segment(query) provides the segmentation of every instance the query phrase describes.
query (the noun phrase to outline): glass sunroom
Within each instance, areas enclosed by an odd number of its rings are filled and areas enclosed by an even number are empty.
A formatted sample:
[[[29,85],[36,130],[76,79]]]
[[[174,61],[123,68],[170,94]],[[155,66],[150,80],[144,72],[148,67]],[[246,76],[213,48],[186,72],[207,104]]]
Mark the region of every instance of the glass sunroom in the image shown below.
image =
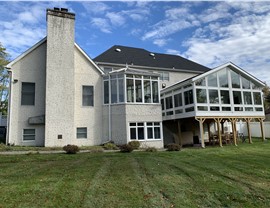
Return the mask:
[[[224,129],[222,125],[225,122],[230,122],[232,130],[231,131],[235,145],[237,133],[234,126],[237,120],[242,120],[246,121],[248,126],[251,119],[258,119],[261,123],[263,135],[263,128],[264,110],[262,94],[262,89],[265,84],[232,63],[228,63],[202,74],[180,82],[161,91],[162,116],[164,121],[175,120],[182,120],[186,118],[193,118],[199,121],[199,130],[197,134],[195,130],[193,130],[193,136],[198,136],[202,146],[204,146],[204,142],[209,140],[212,132],[210,130],[209,125],[210,121],[214,121],[217,128],[217,136],[219,139],[220,146],[222,146],[222,137],[224,133]],[[251,137],[249,133],[249,138],[251,143]]]
[[[105,136],[107,140],[111,140],[118,144],[125,144],[131,141],[138,140],[142,145],[149,146],[153,146],[157,148],[163,148],[163,137],[162,120],[160,99],[159,78],[160,74],[126,67],[126,68],[113,71],[107,74],[103,78],[103,114],[104,120],[103,127]],[[107,131],[109,135],[105,135]]]

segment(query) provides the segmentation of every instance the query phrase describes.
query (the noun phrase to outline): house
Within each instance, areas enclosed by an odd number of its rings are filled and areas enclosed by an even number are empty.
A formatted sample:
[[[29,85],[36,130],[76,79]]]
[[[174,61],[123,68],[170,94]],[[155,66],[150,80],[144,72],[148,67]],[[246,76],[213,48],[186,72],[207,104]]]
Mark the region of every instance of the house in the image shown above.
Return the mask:
[[[204,135],[203,131],[197,134],[198,122],[201,130],[203,125],[204,117],[210,113],[222,113],[223,107],[228,109],[223,114],[231,113],[231,117],[225,117],[234,119],[235,113],[239,113],[246,119],[251,117],[262,118],[261,105],[254,102],[255,96],[261,96],[261,82],[238,67],[231,64],[213,70],[179,56],[155,53],[150,52],[143,49],[116,45],[104,52],[93,60],[74,41],[74,28],[75,14],[63,8],[47,9],[47,36],[6,66],[10,74],[10,92],[7,143],[11,144],[28,146],[63,146],[67,144],[85,145],[98,145],[111,140],[118,144],[123,144],[133,140],[138,140],[142,145],[160,148],[164,146],[164,141],[168,142],[173,134],[175,138],[175,123],[188,117],[199,120],[190,122],[194,129],[190,136]],[[241,96],[248,90],[252,92],[250,98],[255,107],[242,105],[234,102],[234,91],[240,92]],[[213,86],[213,90],[218,90],[218,95],[208,89],[214,81],[209,78],[224,71],[224,67],[227,74],[228,89],[222,88],[221,81],[226,82],[226,78],[219,78],[218,86]],[[186,96],[187,89],[188,93],[187,102],[182,102],[183,108],[178,107],[174,98],[176,91],[182,91],[182,96]],[[246,79],[240,79],[240,90],[234,90],[231,84],[235,78],[229,78],[233,72]],[[220,93],[227,90],[230,94],[231,103],[222,104],[218,96],[226,96]],[[195,96],[197,91],[201,90],[199,101]],[[246,81],[250,83],[250,88],[245,89]],[[219,101],[212,106],[212,100],[219,99]],[[236,108],[243,108],[243,111],[236,112]],[[211,118],[218,119],[217,115],[213,114]],[[183,136],[180,131],[178,131],[179,139]],[[199,85],[199,80],[205,80]],[[200,99],[206,99],[202,104]],[[204,145],[204,139],[199,141]],[[258,89],[253,88],[252,82]],[[246,110],[252,108],[253,112]],[[231,71],[227,68],[233,67]],[[163,104],[168,101],[168,105]]]

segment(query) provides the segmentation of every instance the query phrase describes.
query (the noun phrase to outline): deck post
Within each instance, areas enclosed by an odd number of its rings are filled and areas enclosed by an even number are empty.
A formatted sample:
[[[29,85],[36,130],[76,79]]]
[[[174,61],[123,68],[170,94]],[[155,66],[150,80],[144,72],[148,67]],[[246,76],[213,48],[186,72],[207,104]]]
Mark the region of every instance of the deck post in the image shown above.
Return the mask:
[[[221,131],[220,127],[222,126],[220,126],[221,120],[220,118],[217,119],[218,131],[219,145],[221,148],[222,146],[222,142]]]
[[[232,127],[232,131],[233,137],[234,145],[237,146],[236,131],[236,118],[230,118],[229,120],[231,123]]]
[[[200,131],[201,143],[201,147],[204,148],[205,148],[204,134],[203,123],[205,120],[205,118],[197,117],[194,118],[198,121],[199,121]]]
[[[251,132],[250,127],[250,121],[251,119],[250,118],[246,118],[247,126],[248,133],[249,143],[252,144]]]
[[[265,136],[264,125],[264,121],[263,123],[264,118],[259,118],[261,130],[262,141],[265,141]]]
[[[179,119],[177,123],[178,123],[178,136],[179,140],[179,144],[182,148],[182,140],[181,127],[181,123]]]

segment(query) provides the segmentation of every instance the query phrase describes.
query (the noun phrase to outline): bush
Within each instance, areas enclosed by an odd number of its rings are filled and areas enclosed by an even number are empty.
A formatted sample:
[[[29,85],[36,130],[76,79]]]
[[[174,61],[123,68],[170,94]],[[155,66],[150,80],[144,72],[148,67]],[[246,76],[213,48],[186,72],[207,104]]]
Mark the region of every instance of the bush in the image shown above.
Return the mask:
[[[106,150],[118,150],[118,147],[113,143],[107,143],[105,144],[104,144],[103,148]]]
[[[105,150],[101,147],[99,146],[95,146],[91,148],[90,151],[92,153],[99,153],[104,151]]]
[[[140,142],[138,141],[130,141],[128,144],[134,148],[132,149],[139,149],[140,146]]]
[[[147,147],[145,151],[148,152],[157,152],[157,149],[154,147],[148,147],[148,149]]]
[[[168,144],[167,146],[167,150],[170,151],[180,151],[181,147],[179,144],[171,143],[173,144]]]
[[[67,154],[77,154],[75,153],[79,152],[79,147],[76,145],[71,145],[69,144],[63,147],[64,152],[65,150]]]
[[[120,148],[120,152],[127,153],[131,152],[135,149],[129,144],[125,144],[123,145],[122,145],[118,148]]]

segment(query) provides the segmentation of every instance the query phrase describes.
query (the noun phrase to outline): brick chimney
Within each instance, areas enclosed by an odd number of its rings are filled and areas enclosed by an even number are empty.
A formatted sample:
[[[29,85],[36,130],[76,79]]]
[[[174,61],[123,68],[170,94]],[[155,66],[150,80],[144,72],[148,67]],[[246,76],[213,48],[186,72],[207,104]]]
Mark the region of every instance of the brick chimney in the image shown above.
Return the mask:
[[[70,143],[75,136],[74,117],[74,98],[75,92],[74,69],[74,30],[75,14],[68,12],[68,9],[62,8],[55,8],[53,9],[47,9],[47,49],[46,72],[46,103],[45,132],[45,146],[62,146]]]

